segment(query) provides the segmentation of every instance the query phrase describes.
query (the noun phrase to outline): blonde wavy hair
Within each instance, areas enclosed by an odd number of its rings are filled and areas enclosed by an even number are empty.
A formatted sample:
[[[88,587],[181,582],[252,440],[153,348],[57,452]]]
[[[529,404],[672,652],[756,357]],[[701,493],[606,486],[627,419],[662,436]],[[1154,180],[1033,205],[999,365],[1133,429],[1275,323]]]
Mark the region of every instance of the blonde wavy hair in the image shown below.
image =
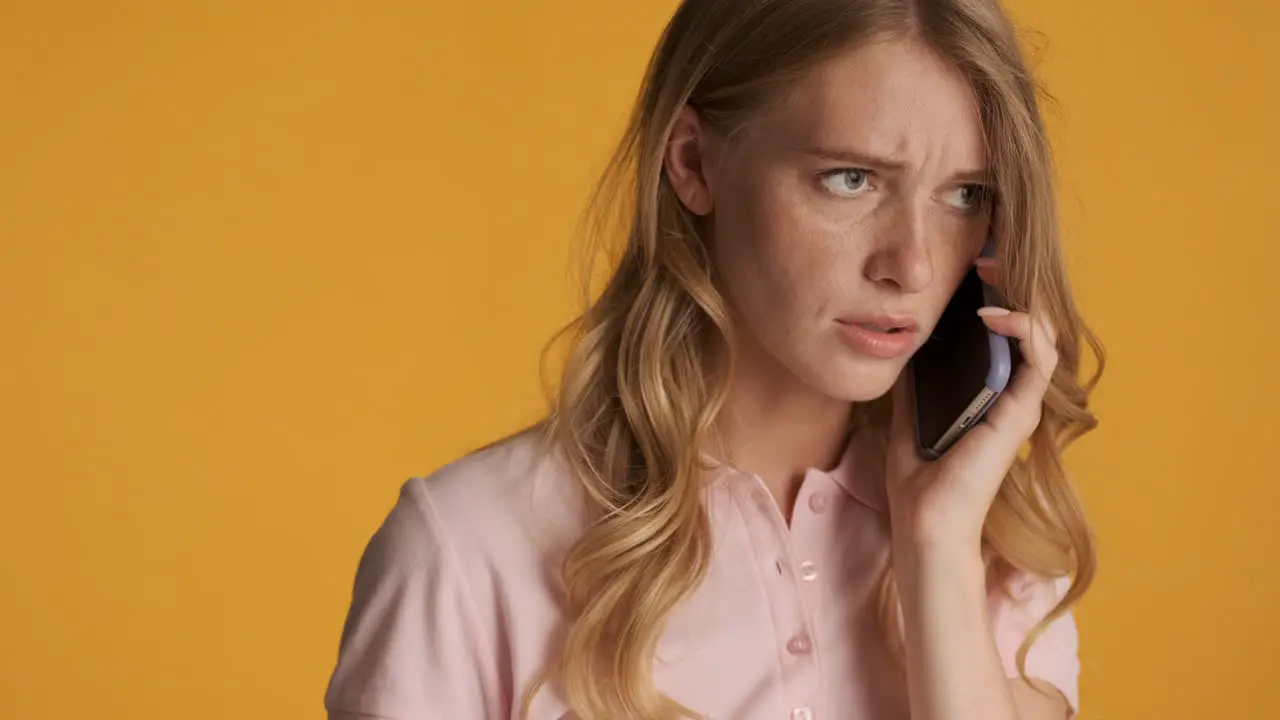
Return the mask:
[[[523,695],[525,717],[539,686],[554,681],[576,716],[589,720],[627,718],[654,720],[701,716],[657,691],[652,671],[655,649],[667,618],[703,581],[711,550],[709,523],[700,495],[705,469],[699,460],[726,396],[734,332],[699,223],[683,208],[663,172],[664,151],[679,110],[688,103],[721,136],[731,137],[800,76],[835,55],[884,38],[909,38],[926,44],[964,73],[978,101],[996,196],[992,223],[1009,305],[1028,310],[1032,299],[1058,330],[1060,360],[1047,395],[1041,423],[1005,481],[986,519],[982,541],[993,587],[1012,570],[1073,579],[1068,593],[1023,643],[1016,660],[1024,679],[1026,651],[1046,625],[1079,601],[1095,575],[1095,554],[1091,531],[1061,462],[1064,447],[1097,425],[1086,400],[1102,369],[1102,347],[1083,322],[1071,296],[1060,247],[1050,150],[1038,103],[1042,92],[1026,67],[1014,27],[996,0],[684,0],[667,26],[651,59],[630,122],[589,204],[586,236],[596,249],[615,247],[602,290],[591,300],[592,264],[588,262],[586,310],[551,343],[566,342],[567,353],[549,416],[539,427],[564,455],[596,518],[568,553],[562,569],[570,621],[557,657]],[[880,618],[888,648],[902,650],[897,591],[888,567],[880,583]],[[889,415],[884,400],[856,407],[854,426],[883,434]],[[1084,345],[1095,357],[1096,371],[1086,384],[1079,380]]]

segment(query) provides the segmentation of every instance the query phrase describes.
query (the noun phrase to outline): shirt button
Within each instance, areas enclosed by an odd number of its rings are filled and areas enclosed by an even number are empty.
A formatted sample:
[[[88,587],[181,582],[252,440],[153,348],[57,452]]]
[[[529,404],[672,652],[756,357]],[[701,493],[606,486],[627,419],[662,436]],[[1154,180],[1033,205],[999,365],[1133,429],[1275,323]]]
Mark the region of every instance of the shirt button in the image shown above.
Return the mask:
[[[809,637],[805,634],[798,634],[790,639],[787,644],[787,650],[793,655],[807,655],[812,649],[812,643]]]
[[[827,509],[829,502],[827,495],[820,493],[815,493],[810,496],[808,503],[811,510],[816,513],[822,513]]]
[[[803,581],[810,582],[816,579],[818,574],[816,564],[811,561],[804,561],[799,566],[800,576]]]
[[[791,720],[813,720],[814,716],[812,710],[806,707],[800,707],[793,710],[790,715]]]

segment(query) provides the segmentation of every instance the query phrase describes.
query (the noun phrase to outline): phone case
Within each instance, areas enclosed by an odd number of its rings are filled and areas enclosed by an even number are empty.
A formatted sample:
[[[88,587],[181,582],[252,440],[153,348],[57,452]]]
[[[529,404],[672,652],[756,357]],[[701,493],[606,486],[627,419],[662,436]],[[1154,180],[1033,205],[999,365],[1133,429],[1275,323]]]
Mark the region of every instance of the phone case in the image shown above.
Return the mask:
[[[927,460],[937,460],[968,431],[981,421],[987,411],[1005,390],[1012,376],[1017,355],[1013,340],[988,329],[989,357],[988,370],[983,389],[934,446],[928,446],[918,441],[922,434],[918,414],[916,431],[918,453]],[[984,303],[989,306],[1003,306],[1003,301],[995,289],[984,282],[982,284]]]

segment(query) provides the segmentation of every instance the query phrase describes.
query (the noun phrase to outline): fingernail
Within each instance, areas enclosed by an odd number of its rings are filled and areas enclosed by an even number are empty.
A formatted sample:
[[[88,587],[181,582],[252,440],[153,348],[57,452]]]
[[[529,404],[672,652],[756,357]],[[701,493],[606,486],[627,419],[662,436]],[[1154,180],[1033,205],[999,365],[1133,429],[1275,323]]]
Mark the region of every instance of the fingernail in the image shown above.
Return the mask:
[[[974,264],[979,267],[992,267],[997,265],[998,263],[997,259],[993,257],[979,257],[975,260]]]
[[[984,317],[996,317],[1009,315],[1011,311],[1005,308],[990,306],[981,307],[977,312],[978,315]]]

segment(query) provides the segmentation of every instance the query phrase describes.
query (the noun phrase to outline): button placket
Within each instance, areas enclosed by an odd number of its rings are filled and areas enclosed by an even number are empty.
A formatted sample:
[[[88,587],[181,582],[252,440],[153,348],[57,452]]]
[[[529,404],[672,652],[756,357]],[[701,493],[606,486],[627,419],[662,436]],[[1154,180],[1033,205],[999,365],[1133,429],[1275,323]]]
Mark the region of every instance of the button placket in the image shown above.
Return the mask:
[[[797,509],[790,528],[788,545],[793,562],[789,567],[796,590],[801,600],[803,620],[795,626],[786,646],[791,662],[807,666],[805,674],[810,678],[799,694],[792,696],[794,703],[791,717],[795,720],[812,720],[821,703],[822,685],[820,636],[816,635],[824,626],[822,619],[823,593],[817,581],[825,570],[822,565],[830,560],[824,550],[828,548],[837,529],[833,527],[841,497],[839,484],[826,473],[811,470],[801,487]]]
[[[774,616],[786,693],[793,705],[791,716],[800,720],[813,720],[815,704],[819,702],[821,689],[819,653],[812,635],[814,590],[811,584],[816,577],[816,562],[807,558],[802,564],[796,556],[797,548],[815,548],[821,524],[805,508],[817,515],[826,511],[830,503],[827,485],[832,481],[823,474],[811,470],[802,483],[800,497],[804,498],[791,519],[790,527],[781,510],[758,476],[750,476],[756,485],[738,496],[753,517],[744,518],[750,528],[755,528],[753,541]]]
[[[819,578],[820,547],[827,532],[822,528],[826,524],[823,517],[831,510],[832,500],[831,489],[825,486],[834,482],[825,476],[806,479],[806,484],[812,488],[803,503],[800,507],[807,507],[808,513],[797,513],[797,517],[793,519],[789,540],[789,545],[797,562],[792,566],[795,576],[806,585],[811,585]],[[811,602],[814,598],[812,589],[807,588],[801,591]],[[816,610],[809,601],[808,605],[811,612]],[[816,482],[827,479],[826,483]]]
[[[822,515],[827,511],[830,505],[830,497],[827,491],[815,490],[809,496],[806,504],[811,512],[817,515]],[[806,559],[799,564],[798,575],[805,582],[812,582],[818,578],[818,565],[813,559]]]

